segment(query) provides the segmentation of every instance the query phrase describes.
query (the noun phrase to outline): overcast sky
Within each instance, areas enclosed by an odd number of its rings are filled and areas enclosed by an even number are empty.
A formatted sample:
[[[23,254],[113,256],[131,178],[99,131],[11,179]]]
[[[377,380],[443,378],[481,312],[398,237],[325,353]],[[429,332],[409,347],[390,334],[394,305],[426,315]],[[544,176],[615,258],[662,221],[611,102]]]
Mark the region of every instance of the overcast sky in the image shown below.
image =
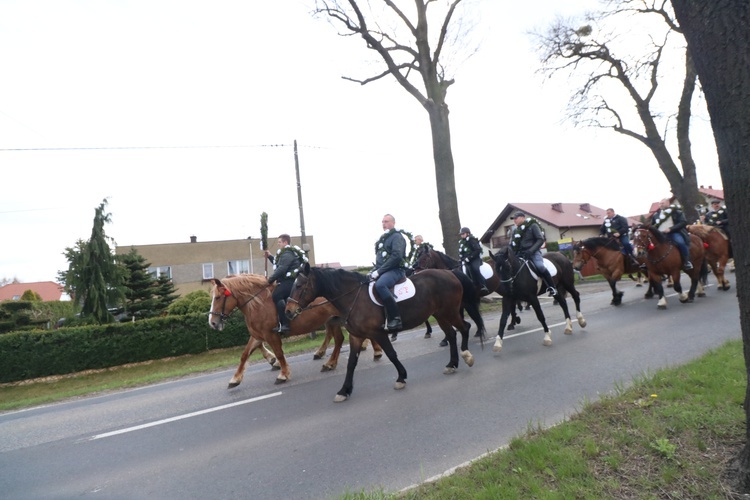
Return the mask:
[[[399,227],[421,235],[440,248],[441,241],[428,115],[393,79],[386,79],[364,86],[343,80],[341,76],[367,77],[381,72],[376,60],[359,39],[342,39],[328,22],[311,17],[311,0],[199,0],[48,0],[0,0],[0,186],[0,278],[17,278],[23,282],[55,280],[59,270],[68,268],[63,249],[90,237],[94,211],[105,197],[113,220],[104,230],[121,246],[198,241],[229,240],[260,236],[260,214],[267,211],[270,239],[281,233],[301,234],[292,144],[297,139],[306,233],[315,237],[317,261],[369,266],[383,213],[393,213]],[[503,2],[495,0],[465,0],[477,25],[470,40],[479,50],[455,69],[456,82],[448,91],[461,224],[481,235],[508,202],[584,202],[630,215],[646,212],[651,203],[671,193],[650,152],[637,142],[608,131],[575,128],[562,122],[570,88],[563,79],[544,83],[528,31],[544,27],[557,16],[572,17],[597,6],[594,0]],[[698,117],[693,135],[700,184],[721,186],[710,127]]]

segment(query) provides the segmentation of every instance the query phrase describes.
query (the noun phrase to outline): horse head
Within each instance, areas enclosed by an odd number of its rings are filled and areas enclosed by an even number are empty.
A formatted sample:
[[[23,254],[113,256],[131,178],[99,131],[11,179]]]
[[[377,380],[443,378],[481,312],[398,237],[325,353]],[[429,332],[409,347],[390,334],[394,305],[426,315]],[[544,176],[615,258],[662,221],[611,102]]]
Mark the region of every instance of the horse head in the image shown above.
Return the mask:
[[[213,329],[222,331],[224,326],[225,321],[238,304],[236,297],[227,286],[218,279],[212,279],[211,305],[208,317],[209,326]]]
[[[499,275],[509,275],[511,272],[511,260],[513,259],[517,260],[509,246],[499,248],[501,249],[495,254],[489,253],[494,263],[496,273]]]
[[[641,259],[645,257],[647,253],[655,248],[657,244],[665,244],[665,239],[661,232],[652,226],[648,225],[641,225],[633,232],[633,246],[636,258]]]
[[[297,317],[318,295],[314,269],[308,263],[304,263],[297,276],[291,290],[287,303],[285,314],[291,320]]]

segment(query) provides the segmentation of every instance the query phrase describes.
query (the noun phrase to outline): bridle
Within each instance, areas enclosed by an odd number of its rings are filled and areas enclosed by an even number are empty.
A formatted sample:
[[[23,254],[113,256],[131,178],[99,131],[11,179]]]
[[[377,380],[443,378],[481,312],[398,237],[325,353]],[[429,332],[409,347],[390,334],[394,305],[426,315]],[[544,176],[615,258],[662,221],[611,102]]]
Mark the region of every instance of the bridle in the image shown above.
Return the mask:
[[[653,242],[651,232],[646,229],[641,228],[636,230],[637,235],[634,239],[637,243],[637,247],[643,248],[642,243],[642,234],[646,233],[647,244],[645,248],[647,257],[649,262],[654,265],[659,263],[668,257],[675,245],[667,245],[667,250],[662,256],[657,259],[653,259],[649,256],[649,252],[650,252],[656,248],[656,246]]]
[[[369,283],[359,283],[356,287],[332,299],[315,304],[310,303],[306,306],[304,306],[297,300],[290,296],[287,302],[292,302],[298,306],[295,312],[295,316],[307,310],[313,309],[329,303],[333,303],[337,300],[356,291],[356,295],[344,317],[344,324],[348,323],[348,319],[363,287],[369,285]],[[306,292],[311,295],[313,293],[306,290],[310,285],[310,279],[306,277],[307,278],[300,291],[298,296],[302,296]]]
[[[240,310],[246,306],[250,302],[255,299],[258,295],[269,288],[272,284],[267,284],[262,287],[254,294],[251,297],[241,304],[238,303],[232,310],[227,313],[225,312],[226,308],[226,302],[228,297],[232,296],[232,292],[227,288],[225,287],[223,295],[222,303],[221,312],[217,312],[211,311],[209,313],[210,316],[219,316],[220,324],[223,324],[230,316],[235,310]]]

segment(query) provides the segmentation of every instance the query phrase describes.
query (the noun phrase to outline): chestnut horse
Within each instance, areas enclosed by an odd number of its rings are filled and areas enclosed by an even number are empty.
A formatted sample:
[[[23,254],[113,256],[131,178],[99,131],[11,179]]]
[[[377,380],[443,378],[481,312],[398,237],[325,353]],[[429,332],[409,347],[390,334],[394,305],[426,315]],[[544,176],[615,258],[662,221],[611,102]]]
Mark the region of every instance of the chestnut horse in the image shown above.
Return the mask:
[[[623,274],[636,274],[641,271],[633,262],[622,253],[622,249],[618,241],[613,238],[599,237],[593,237],[580,241],[574,245],[573,256],[573,269],[581,270],[586,263],[593,258],[596,262],[598,271],[605,277],[611,288],[613,297],[611,304],[616,306],[621,305],[624,292],[617,290],[616,284],[621,278]]]
[[[687,231],[700,237],[704,244],[706,261],[712,270],[717,279],[719,288],[724,291],[729,290],[730,286],[729,281],[725,277],[726,264],[730,257],[730,245],[726,234],[719,228],[712,225],[687,225]]]
[[[401,389],[405,387],[407,374],[383,326],[385,318],[383,308],[371,299],[368,292],[369,278],[359,273],[339,269],[311,267],[306,263],[296,280],[286,307],[286,312],[293,326],[301,316],[313,306],[317,297],[325,297],[339,310],[349,332],[350,354],[347,365],[347,372],[344,383],[334,399],[335,403],[345,401],[351,395],[353,388],[353,376],[358,360],[361,342],[367,338],[379,342],[388,358],[396,367],[398,375],[394,388]],[[450,361],[443,372],[447,374],[455,373],[458,366],[458,351],[456,343],[456,329],[462,332],[461,356],[468,366],[473,366],[474,359],[468,348],[468,330],[460,312],[462,303],[479,311],[479,300],[475,293],[473,302],[464,303],[466,292],[460,278],[451,272],[443,270],[425,270],[410,276],[412,296],[399,302],[399,309],[405,331],[414,328],[426,321],[431,315],[435,317],[442,330],[447,333],[450,347]]]
[[[225,320],[235,309],[239,309],[244,315],[250,338],[241,356],[240,363],[227,388],[234,388],[242,382],[247,359],[259,347],[265,358],[273,365],[262,342],[265,342],[270,346],[282,371],[275,380],[277,384],[286,382],[292,375],[283,353],[281,336],[271,330],[278,325],[277,309],[271,297],[275,285],[269,285],[265,276],[253,274],[229,275],[222,280],[212,279],[212,301],[209,316],[209,324],[211,328],[222,331]],[[325,324],[326,333],[334,338],[334,350],[320,371],[328,371],[336,368],[344,337],[336,308],[324,299],[320,298],[314,302],[315,306],[310,308],[291,328],[290,335],[306,334]]]
[[[496,254],[490,254],[495,264],[495,268],[501,279],[499,291],[503,297],[503,308],[500,321],[498,334],[492,352],[501,352],[505,324],[511,311],[514,307],[515,301],[527,301],[535,311],[537,318],[543,327],[544,335],[543,345],[548,346],[552,345],[551,335],[537,295],[545,293],[546,286],[539,286],[542,280],[532,275],[530,265],[527,261],[518,258],[510,247],[506,245]],[[580,326],[584,329],[587,323],[580,310],[580,293],[575,289],[573,268],[569,259],[559,252],[548,252],[543,255],[544,259],[552,263],[557,270],[556,274],[552,277],[558,292],[556,296],[556,301],[563,311],[566,322],[564,333],[568,335],[572,334],[572,323],[565,296],[566,292],[570,293],[575,303],[577,320]]]
[[[691,284],[688,293],[684,293],[680,282],[680,277],[683,264],[679,249],[660,231],[652,226],[642,226],[634,231],[633,244],[638,260],[645,259],[649,274],[649,280],[653,286],[654,292],[660,298],[656,306],[660,309],[666,309],[667,303],[664,293],[662,282],[664,275],[672,278],[674,290],[679,294],[679,299],[681,303],[693,302],[701,276],[706,274],[707,270],[704,257],[705,253],[702,241],[697,235],[690,235],[689,251],[693,269],[685,272],[691,278]]]

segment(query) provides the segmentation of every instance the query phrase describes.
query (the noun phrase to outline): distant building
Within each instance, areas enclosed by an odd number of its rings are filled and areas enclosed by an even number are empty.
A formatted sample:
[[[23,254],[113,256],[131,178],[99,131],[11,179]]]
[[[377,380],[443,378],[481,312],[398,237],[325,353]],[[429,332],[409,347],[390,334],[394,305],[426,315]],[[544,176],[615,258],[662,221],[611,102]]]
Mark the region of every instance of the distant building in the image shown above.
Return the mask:
[[[0,287],[0,301],[9,300],[20,300],[22,295],[29,289],[39,294],[43,301],[69,301],[70,297],[64,292],[63,286],[57,283],[49,281],[44,282],[22,283],[11,283],[4,286]]]
[[[515,225],[511,218],[513,213],[520,211],[538,220],[548,242],[578,241],[591,237],[598,236],[601,227],[606,217],[606,208],[601,208],[585,203],[511,203],[506,205],[492,224],[479,239],[481,243],[491,250],[508,245]],[[625,216],[631,225],[640,221],[623,214],[618,214]]]
[[[120,255],[128,254],[133,247],[152,266],[148,269],[154,277],[165,275],[171,279],[178,294],[183,295],[198,290],[209,290],[211,278],[221,279],[231,274],[253,273],[264,275],[267,266],[269,276],[273,271],[272,265],[265,258],[260,247],[260,238],[205,242],[198,242],[196,236],[190,236],[190,242],[143,245],[123,245],[115,247],[115,254]],[[302,245],[300,236],[292,236],[291,243],[306,250],[310,264],[314,266],[314,238],[306,235],[306,245]],[[276,252],[276,236],[270,237],[268,242],[272,255]]]

